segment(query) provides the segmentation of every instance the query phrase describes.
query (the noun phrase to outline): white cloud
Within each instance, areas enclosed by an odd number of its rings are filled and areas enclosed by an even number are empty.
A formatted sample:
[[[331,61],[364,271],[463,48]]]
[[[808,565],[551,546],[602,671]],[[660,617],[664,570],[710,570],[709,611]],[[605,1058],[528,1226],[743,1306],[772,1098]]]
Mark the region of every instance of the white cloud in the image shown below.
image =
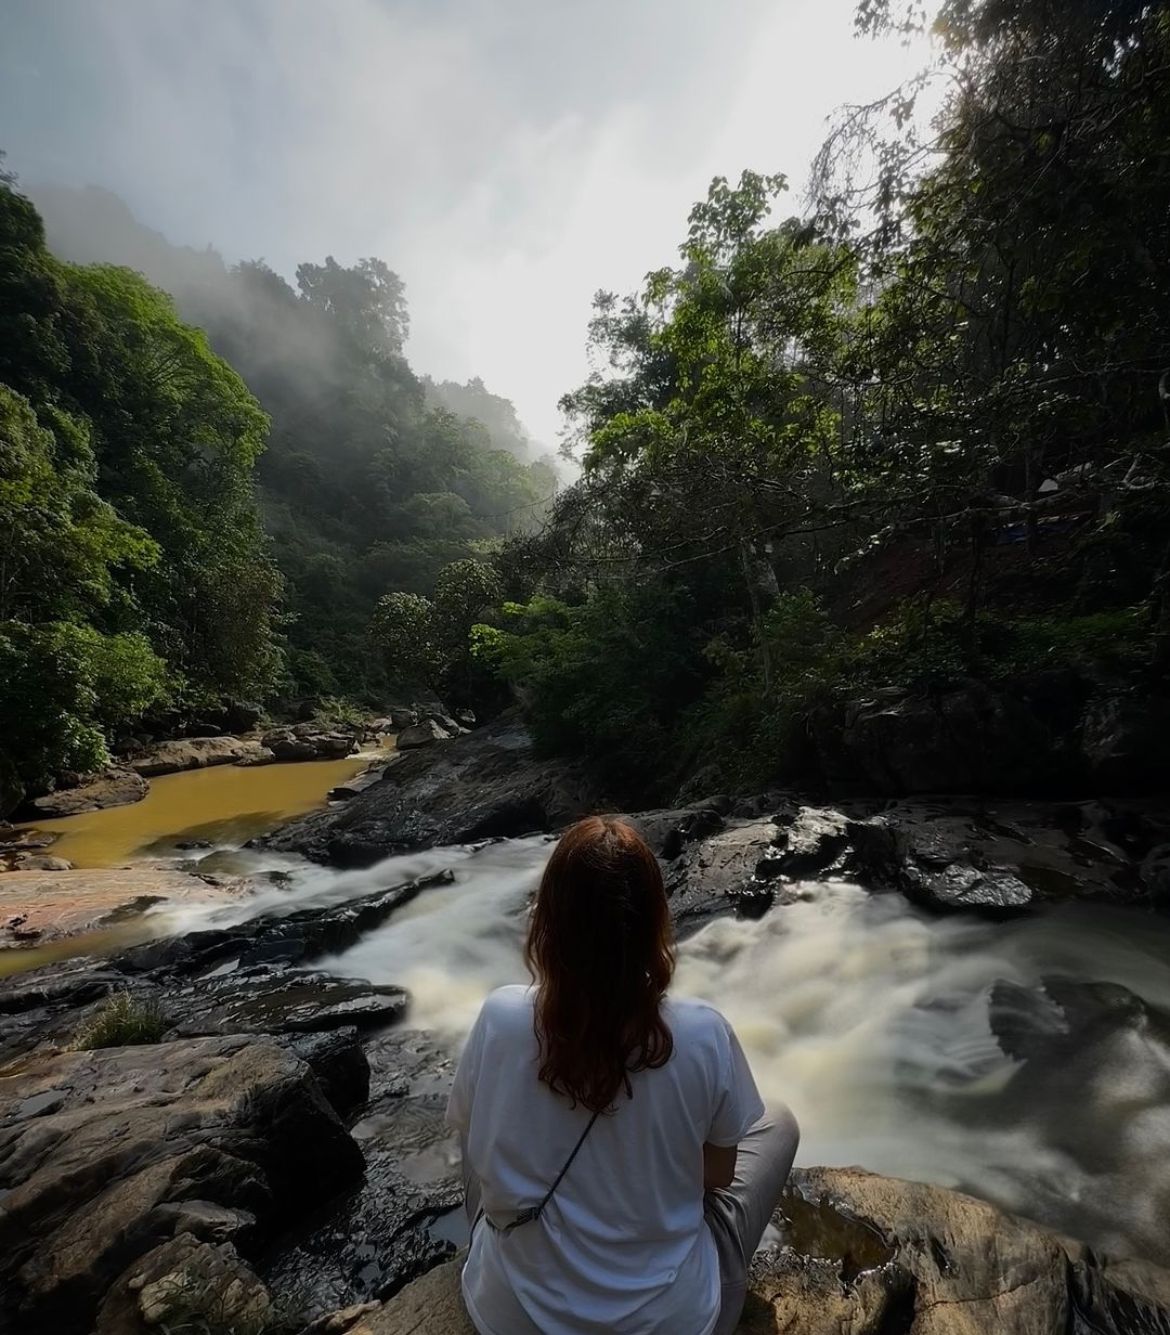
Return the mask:
[[[557,426],[556,400],[585,373],[585,329],[592,293],[599,287],[630,289],[646,271],[672,259],[690,207],[714,174],[783,170],[800,186],[829,114],[840,101],[872,98],[918,66],[923,54],[852,40],[852,0],[594,0],[241,0],[213,5],[183,0],[13,0],[20,20],[0,59],[0,120],[15,127],[6,143],[23,177],[107,185],[125,197],[143,221],[188,244],[214,243],[229,259],[262,256],[289,273],[299,259],[379,254],[404,276],[412,311],[411,357],[419,370],[459,380],[478,373],[495,391],[512,397],[534,432],[551,442]]]

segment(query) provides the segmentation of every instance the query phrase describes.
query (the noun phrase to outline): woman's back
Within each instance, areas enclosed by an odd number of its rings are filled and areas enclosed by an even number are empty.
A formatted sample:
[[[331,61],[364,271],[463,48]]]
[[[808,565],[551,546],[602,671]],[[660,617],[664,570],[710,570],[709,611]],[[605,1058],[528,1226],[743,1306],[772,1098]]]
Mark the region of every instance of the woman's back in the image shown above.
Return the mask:
[[[613,1111],[598,1117],[540,1219],[503,1233],[505,1223],[543,1199],[590,1121],[590,1112],[538,1079],[541,1057],[534,1024],[535,990],[518,986],[499,989],[485,1003],[459,1066],[447,1117],[464,1134],[467,1173],[479,1182],[485,1219],[476,1226],[464,1279],[464,1294],[478,1328],[493,1335],[618,1330],[636,1335],[711,1330],[718,1314],[720,1283],[715,1245],[703,1221],[703,1144],[735,1146],[764,1110],[737,1040],[722,1015],[702,1002],[664,999],[660,1011],[674,1041],[670,1058],[660,1067],[630,1072],[628,1094],[619,1091]]]

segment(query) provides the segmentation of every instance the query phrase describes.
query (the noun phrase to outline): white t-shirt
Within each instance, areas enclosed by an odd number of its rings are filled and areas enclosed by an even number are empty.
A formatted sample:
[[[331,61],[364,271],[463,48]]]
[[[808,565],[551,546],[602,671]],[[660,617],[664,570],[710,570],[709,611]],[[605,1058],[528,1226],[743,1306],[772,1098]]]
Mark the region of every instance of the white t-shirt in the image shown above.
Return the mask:
[[[614,1113],[599,1117],[541,1217],[504,1234],[481,1222],[475,1227],[463,1276],[463,1296],[480,1335],[580,1335],[585,1332],[619,1332],[623,1335],[709,1335],[719,1317],[720,1279],[714,1240],[703,1219],[703,1143],[733,1147],[765,1111],[736,1035],[716,1009],[698,1000],[667,999],[662,1012],[674,1038],[674,1052],[665,1066],[631,1075],[632,1099],[620,1093]],[[469,1167],[482,1184],[482,1207],[502,1225],[544,1197],[587,1124],[591,1114],[538,1081],[539,1058],[533,1023],[534,989],[511,985],[492,992],[483,1005],[458,1066],[447,1112],[448,1123],[464,1134]]]

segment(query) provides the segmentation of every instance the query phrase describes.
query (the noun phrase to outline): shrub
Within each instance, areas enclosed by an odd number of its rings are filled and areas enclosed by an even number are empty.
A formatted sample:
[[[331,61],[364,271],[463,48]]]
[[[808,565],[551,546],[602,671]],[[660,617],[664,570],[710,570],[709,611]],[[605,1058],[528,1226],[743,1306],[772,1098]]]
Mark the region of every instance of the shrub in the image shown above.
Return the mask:
[[[170,1028],[170,1022],[156,1001],[137,997],[125,992],[112,996],[78,1032],[74,1046],[81,1051],[124,1046],[148,1045],[159,1042]]]

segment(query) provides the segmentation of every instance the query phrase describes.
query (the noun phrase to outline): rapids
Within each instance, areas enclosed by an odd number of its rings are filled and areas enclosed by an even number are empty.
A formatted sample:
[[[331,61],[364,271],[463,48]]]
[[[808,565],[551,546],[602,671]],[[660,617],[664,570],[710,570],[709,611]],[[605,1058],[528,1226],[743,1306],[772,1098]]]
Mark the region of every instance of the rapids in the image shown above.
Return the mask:
[[[1121,910],[1072,906],[1005,923],[927,916],[896,895],[875,895],[847,882],[805,882],[799,901],[752,922],[726,918],[711,922],[681,944],[675,991],[705,997],[720,1008],[736,1026],[764,1094],[788,1101],[803,1126],[799,1163],[862,1165],[874,1171],[958,1187],[1103,1247],[1164,1258],[1170,1139],[1170,1047],[1149,1025],[1098,1027],[1091,1042],[1021,1061],[1005,1055],[989,1024],[992,986],[1002,979],[1031,989],[1050,977],[1122,984],[1154,1007],[1170,1008],[1170,940],[1159,919]],[[332,904],[447,865],[454,869],[455,883],[428,890],[353,948],[314,966],[335,974],[406,986],[413,998],[409,1022],[456,1048],[491,987],[525,978],[520,949],[529,898],[548,854],[548,840],[537,836],[474,849],[440,849],[388,859],[368,869],[340,872],[255,853],[247,859],[290,878],[245,904],[182,911],[180,928],[224,924],[259,910]]]

